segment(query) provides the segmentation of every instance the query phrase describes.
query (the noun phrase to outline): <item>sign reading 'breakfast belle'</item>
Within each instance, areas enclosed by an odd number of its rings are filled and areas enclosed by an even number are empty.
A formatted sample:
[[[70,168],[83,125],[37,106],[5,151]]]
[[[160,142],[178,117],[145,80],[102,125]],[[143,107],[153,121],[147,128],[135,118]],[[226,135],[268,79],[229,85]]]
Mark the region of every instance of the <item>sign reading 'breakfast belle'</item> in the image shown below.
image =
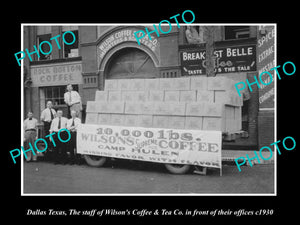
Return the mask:
[[[214,52],[214,62],[215,72],[220,73],[245,72],[252,71],[256,70],[256,45],[247,45],[245,46],[216,48]],[[202,75],[206,74],[206,53],[205,49],[190,49],[181,52],[180,56],[182,68],[182,75]]]

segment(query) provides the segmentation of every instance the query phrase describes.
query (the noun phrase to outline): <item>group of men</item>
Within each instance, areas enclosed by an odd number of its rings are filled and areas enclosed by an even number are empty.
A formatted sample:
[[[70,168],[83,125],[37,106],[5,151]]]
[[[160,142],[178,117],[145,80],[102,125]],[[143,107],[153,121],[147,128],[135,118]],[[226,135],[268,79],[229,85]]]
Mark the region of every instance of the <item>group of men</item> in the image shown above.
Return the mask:
[[[65,143],[58,140],[58,135],[53,135],[53,144],[50,135],[49,137],[48,148],[45,153],[45,155],[49,155],[50,152],[52,152],[52,158],[55,164],[68,164],[80,163],[79,158],[76,153],[76,131],[77,127],[81,122],[81,115],[82,105],[80,96],[77,91],[74,91],[70,83],[67,87],[67,91],[64,95],[64,100],[68,107],[68,112],[70,112],[69,120],[63,116],[63,111],[59,109],[60,110],[55,111],[52,107],[52,102],[50,101],[47,102],[46,107],[42,112],[40,118],[44,125],[44,133],[45,137],[53,132],[58,133],[59,130],[61,130],[60,134],[60,138],[64,140],[68,139],[68,135],[67,131],[60,129],[68,129],[71,135],[71,139]],[[33,118],[33,113],[28,111],[28,118],[24,122],[24,138],[25,146],[29,147],[29,142],[33,147],[35,141],[37,138],[37,127],[38,123],[37,119]],[[37,161],[37,151],[34,155],[31,151],[27,151],[25,157],[27,162],[32,161]],[[69,151],[69,156],[67,154]]]

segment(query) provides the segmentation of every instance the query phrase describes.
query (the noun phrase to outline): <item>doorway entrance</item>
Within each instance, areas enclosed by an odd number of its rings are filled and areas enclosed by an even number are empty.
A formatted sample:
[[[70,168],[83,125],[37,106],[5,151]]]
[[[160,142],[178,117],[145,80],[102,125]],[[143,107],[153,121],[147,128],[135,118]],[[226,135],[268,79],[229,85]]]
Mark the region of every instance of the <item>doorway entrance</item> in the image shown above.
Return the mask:
[[[154,63],[151,58],[148,54],[141,50],[136,48],[128,47],[129,48],[124,48],[116,52],[110,59],[107,65],[106,70],[106,79],[124,79],[145,78],[154,78],[158,77],[158,73]]]

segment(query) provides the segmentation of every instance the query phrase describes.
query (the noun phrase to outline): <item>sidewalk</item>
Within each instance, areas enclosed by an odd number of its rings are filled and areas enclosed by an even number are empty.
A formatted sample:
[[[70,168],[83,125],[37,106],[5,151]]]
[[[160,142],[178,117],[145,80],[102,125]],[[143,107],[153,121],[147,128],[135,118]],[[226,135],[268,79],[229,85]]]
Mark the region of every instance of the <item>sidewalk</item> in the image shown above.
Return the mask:
[[[249,158],[251,158],[255,157],[254,151],[256,152],[260,159],[260,163],[258,163],[257,159],[254,159],[250,162],[253,164],[274,164],[274,151],[273,153],[273,157],[269,160],[265,160],[261,159],[259,151],[255,150],[222,150],[222,161],[233,161],[233,163],[235,159],[239,157],[244,157],[247,159],[246,153],[247,155],[248,153]],[[261,153],[264,158],[268,158],[270,155],[270,153],[265,151],[262,151]],[[247,161],[247,165],[249,165],[248,159]]]
[[[163,164],[155,163],[151,163],[123,160],[116,160],[101,168],[96,168],[85,165],[57,165],[47,162],[24,163],[24,193],[65,194],[145,194],[246,194],[274,194],[274,165],[270,164],[249,166],[243,166],[240,173],[235,165],[231,165],[223,164],[222,168],[223,174],[221,177],[218,169],[208,169],[206,176],[191,173],[182,175],[176,175],[168,173]]]

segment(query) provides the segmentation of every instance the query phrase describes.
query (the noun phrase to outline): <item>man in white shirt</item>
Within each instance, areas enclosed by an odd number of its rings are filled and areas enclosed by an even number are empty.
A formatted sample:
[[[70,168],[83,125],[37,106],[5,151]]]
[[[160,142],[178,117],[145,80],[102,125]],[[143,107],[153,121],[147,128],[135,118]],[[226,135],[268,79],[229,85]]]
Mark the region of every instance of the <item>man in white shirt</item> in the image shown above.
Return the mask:
[[[71,113],[71,119],[68,120],[67,125],[67,129],[70,131],[71,135],[71,139],[68,143],[68,150],[70,153],[70,163],[71,165],[75,163],[79,163],[79,160],[75,159],[80,157],[75,153],[76,145],[77,126],[82,123],[80,119],[76,117],[77,114],[75,110],[72,110]]]
[[[47,107],[42,111],[41,116],[41,120],[44,124],[44,128],[45,134],[44,136],[47,136],[49,133],[50,128],[52,120],[56,117],[56,112],[52,107],[52,102],[50,101],[47,102]]]
[[[50,131],[51,124],[52,120],[56,117],[56,112],[52,107],[52,103],[51,101],[47,101],[47,107],[42,111],[41,116],[40,118],[44,125],[44,136],[45,136],[49,135]],[[51,158],[51,154],[53,149],[53,146],[51,142],[49,143],[48,144],[48,148],[46,152],[44,152],[44,156],[46,160],[50,159]]]
[[[57,110],[57,114],[56,112],[57,117],[53,119],[51,125],[50,129],[50,133],[51,133],[55,132],[56,134],[52,136],[53,139],[56,146],[53,150],[54,150],[54,163],[56,164],[63,163],[61,164],[66,164],[67,154],[66,152],[67,148],[66,143],[61,142],[58,137],[58,131],[63,128],[67,128],[67,125],[68,119],[62,116],[63,114],[62,110]],[[60,133],[60,137],[62,140],[66,140],[68,136],[68,133],[65,131],[61,131]],[[49,137],[49,138],[51,142],[51,137]]]
[[[77,114],[78,117],[81,118],[81,114],[82,106],[81,98],[78,92],[73,90],[73,88],[71,84],[68,84],[67,87],[67,91],[64,95],[64,100],[67,105],[68,105],[69,113],[73,110],[75,110]]]
[[[34,143],[37,138],[37,123],[38,123],[37,119],[33,118],[33,114],[32,112],[28,112],[27,116],[29,117],[23,121],[25,122],[23,123],[24,127],[24,140],[25,144],[24,145],[24,149],[26,150],[30,148],[29,143],[31,144],[32,148],[33,149],[34,149],[35,154],[32,153],[32,151],[27,151],[24,155],[26,154],[26,158],[25,156],[27,162],[33,161],[37,161],[37,153],[34,146]]]

